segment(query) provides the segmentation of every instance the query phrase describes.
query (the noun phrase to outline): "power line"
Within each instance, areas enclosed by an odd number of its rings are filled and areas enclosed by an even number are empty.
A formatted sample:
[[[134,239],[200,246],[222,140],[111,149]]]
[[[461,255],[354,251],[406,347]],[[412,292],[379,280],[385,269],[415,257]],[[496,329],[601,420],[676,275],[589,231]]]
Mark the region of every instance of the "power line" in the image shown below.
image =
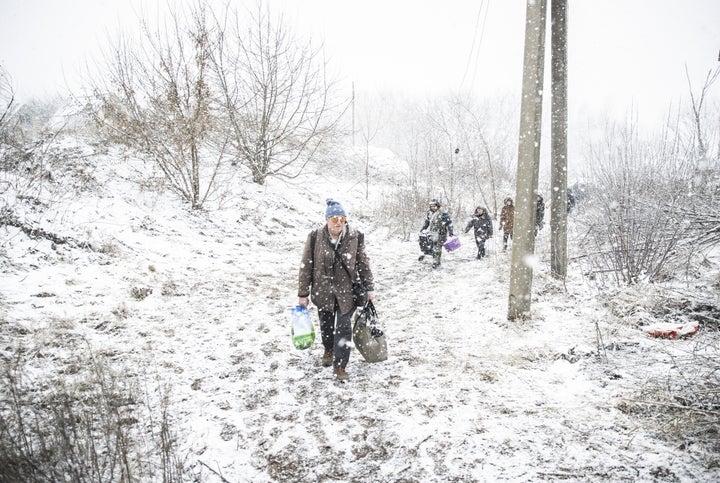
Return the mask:
[[[475,85],[476,76],[478,71],[478,65],[480,54],[480,46],[482,45],[482,41],[484,37],[486,21],[487,19],[489,8],[489,4],[485,10],[485,15],[483,19],[483,23],[481,29],[481,35],[480,39],[478,43],[478,47],[475,58],[475,62],[473,72],[472,85]]]
[[[472,78],[474,83],[477,71],[477,64],[483,37],[484,37],[485,25],[489,8],[486,8],[484,0],[482,0],[476,17],[476,20],[471,47],[462,80],[460,86],[460,91],[463,88],[470,66],[473,61],[473,52],[475,52],[473,72]],[[485,8],[485,15],[482,22],[482,26],[479,30],[480,21],[483,10]],[[476,48],[476,42],[478,31],[480,31],[480,39],[477,43],[477,51]]]

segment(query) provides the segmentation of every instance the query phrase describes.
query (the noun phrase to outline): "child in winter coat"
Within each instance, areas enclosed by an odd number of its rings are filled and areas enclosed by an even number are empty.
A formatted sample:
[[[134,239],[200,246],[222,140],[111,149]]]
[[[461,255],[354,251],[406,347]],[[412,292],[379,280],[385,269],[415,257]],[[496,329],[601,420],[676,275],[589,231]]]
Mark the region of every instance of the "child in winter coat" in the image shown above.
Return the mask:
[[[448,213],[441,208],[440,202],[436,199],[432,199],[429,203],[429,208],[426,213],[424,223],[420,233],[421,241],[423,237],[429,237],[432,241],[432,251],[433,259],[432,268],[438,268],[441,263],[441,259],[443,244],[447,240],[447,236],[453,237],[453,226],[452,221]],[[423,260],[425,255],[421,255],[418,260]]]
[[[464,232],[467,233],[472,227],[474,230],[474,235],[478,251],[477,254],[477,259],[481,259],[486,256],[485,243],[487,239],[492,237],[492,221],[484,207],[478,206],[476,208],[473,216],[467,225]]]

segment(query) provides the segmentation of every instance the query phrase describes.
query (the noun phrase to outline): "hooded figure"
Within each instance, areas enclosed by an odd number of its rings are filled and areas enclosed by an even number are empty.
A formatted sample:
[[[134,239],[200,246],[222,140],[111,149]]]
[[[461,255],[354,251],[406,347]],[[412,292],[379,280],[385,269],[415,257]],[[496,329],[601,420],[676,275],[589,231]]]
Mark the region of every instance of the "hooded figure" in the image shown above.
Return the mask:
[[[509,197],[504,200],[504,205],[501,211],[500,218],[500,227],[503,232],[503,251],[507,251],[508,239],[512,239],[514,219],[514,206],[512,198]]]
[[[572,188],[568,188],[567,191],[567,214],[571,214],[570,213],[575,205],[576,201],[574,193]]]
[[[535,237],[538,233],[544,226],[544,222],[545,204],[542,195],[538,194],[537,197],[536,211],[535,228]]]
[[[427,237],[432,242],[433,268],[439,267],[441,263],[442,248],[447,239],[448,235],[453,237],[453,228],[452,221],[447,211],[441,208],[440,202],[436,199],[431,199],[429,203],[429,208],[425,214],[425,220],[420,233],[420,238]],[[421,261],[425,258],[423,254],[419,258]]]
[[[472,217],[465,228],[465,234],[472,228],[474,229],[474,236],[478,250],[477,255],[477,259],[481,259],[486,256],[485,246],[485,242],[487,239],[492,237],[492,221],[485,207],[477,206]]]

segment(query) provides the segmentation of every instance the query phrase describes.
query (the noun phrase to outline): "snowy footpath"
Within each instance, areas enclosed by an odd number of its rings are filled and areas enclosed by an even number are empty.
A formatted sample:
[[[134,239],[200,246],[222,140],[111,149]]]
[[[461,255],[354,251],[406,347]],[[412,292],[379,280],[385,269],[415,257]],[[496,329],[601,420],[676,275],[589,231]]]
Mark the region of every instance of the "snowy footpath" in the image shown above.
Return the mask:
[[[289,331],[289,310],[296,302],[298,265],[301,248],[323,202],[316,195],[250,193],[236,202],[244,208],[187,214],[169,199],[142,200],[130,187],[124,192],[75,201],[51,229],[62,231],[61,220],[86,230],[86,236],[105,250],[59,247],[15,233],[6,239],[2,305],[4,350],[21,343],[38,352],[31,360],[37,378],[44,371],[63,375],[71,347],[86,348],[118,365],[149,388],[167,387],[171,423],[183,461],[205,482],[332,481],[336,482],[523,481],[720,481],[720,474],[689,447],[679,448],[626,409],[626,401],[646,378],[646,358],[670,346],[691,351],[695,340],[653,340],[636,328],[621,325],[598,300],[597,293],[572,271],[564,285],[548,275],[545,232],[540,235],[533,287],[532,320],[512,323],[506,319],[510,253],[496,250],[499,235],[488,244],[489,257],[476,261],[471,237],[463,236],[460,250],[444,254],[441,268],[432,271],[429,261],[419,262],[417,242],[363,226],[376,281],[376,306],[389,343],[389,360],[368,365],[355,350],[348,365],[349,383],[335,382],[331,369],[321,367],[319,335],[311,349],[294,350]]]

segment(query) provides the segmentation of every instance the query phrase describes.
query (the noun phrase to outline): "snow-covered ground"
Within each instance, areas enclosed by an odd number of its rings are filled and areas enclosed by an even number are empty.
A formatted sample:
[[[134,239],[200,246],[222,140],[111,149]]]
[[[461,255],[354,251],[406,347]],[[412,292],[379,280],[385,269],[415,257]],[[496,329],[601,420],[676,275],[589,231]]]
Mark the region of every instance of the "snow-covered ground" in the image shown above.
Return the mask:
[[[583,278],[574,264],[564,285],[549,276],[548,229],[540,233],[533,286],[532,320],[512,323],[506,319],[510,252],[498,251],[499,235],[488,244],[489,258],[478,262],[470,236],[461,234],[462,248],[444,255],[440,270],[417,260],[418,246],[377,223],[372,201],[365,201],[364,184],[309,171],[292,185],[270,179],[267,186],[241,185],[223,208],[189,213],[171,194],[148,191],[117,176],[117,162],[108,155],[93,174],[103,189],[86,191],[61,203],[42,219],[43,229],[92,243],[95,250],[30,239],[13,227],[1,226],[2,260],[0,344],[6,357],[19,347],[37,353],[30,359],[28,377],[40,381],[66,373],[76,351],[92,351],[152,388],[168,386],[171,421],[180,453],[200,481],[643,481],[719,481],[718,454],[664,437],[653,423],[626,408],[650,377],[672,377],[677,358],[718,342],[703,331],[691,339],[669,340],[649,338],[631,317],[621,318],[615,305]],[[291,347],[289,313],[296,301],[298,261],[307,232],[322,223],[325,197],[340,199],[349,213],[349,222],[363,229],[376,281],[376,306],[389,343],[389,360],[369,365],[354,350],[348,367],[349,383],[334,382],[331,369],[321,367],[319,336],[311,349],[300,351]],[[465,221],[456,219],[456,232],[461,232]],[[707,273],[717,273],[717,263]]]

